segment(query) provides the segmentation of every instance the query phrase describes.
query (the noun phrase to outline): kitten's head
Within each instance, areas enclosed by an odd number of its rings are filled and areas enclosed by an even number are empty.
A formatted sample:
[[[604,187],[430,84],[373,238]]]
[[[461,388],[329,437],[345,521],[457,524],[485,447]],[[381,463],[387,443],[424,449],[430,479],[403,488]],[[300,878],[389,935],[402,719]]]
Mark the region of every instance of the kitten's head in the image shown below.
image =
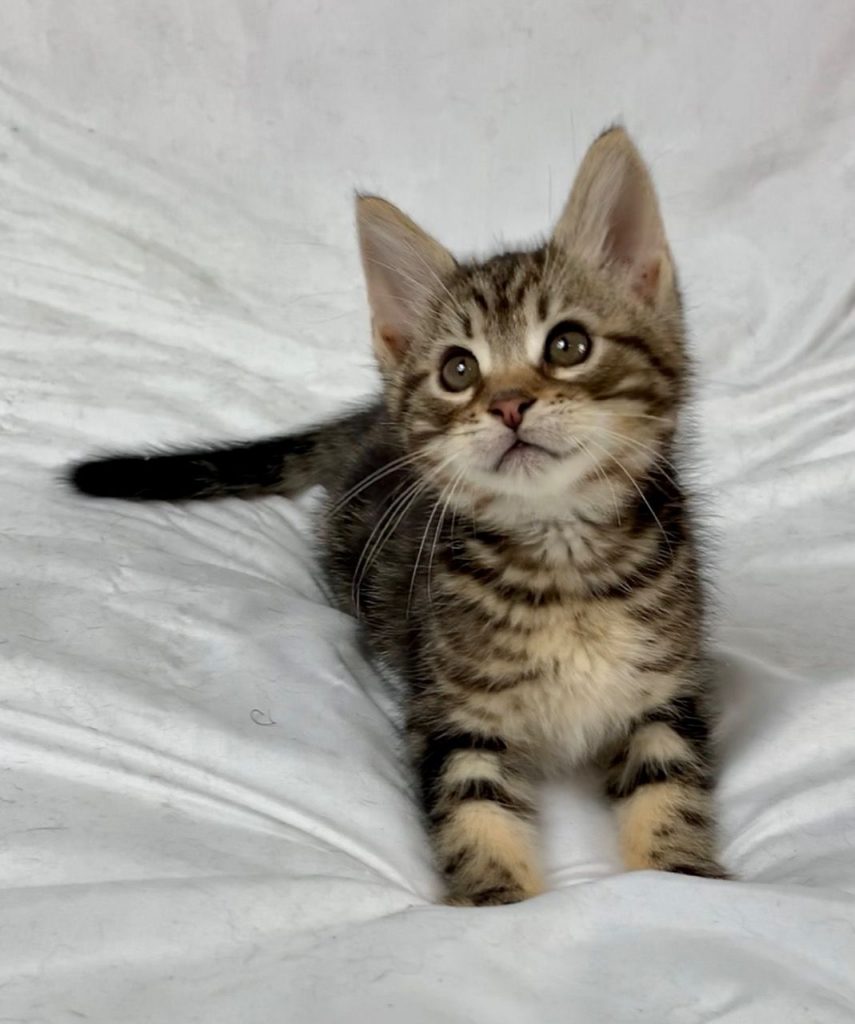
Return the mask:
[[[601,136],[588,151],[564,211],[548,243],[534,250],[504,253],[483,262],[460,262],[392,205],[376,197],[359,197],[357,210],[359,233],[371,309],[375,350],[384,380],[387,404],[416,460],[455,504],[474,503],[503,509],[503,517],[555,516],[583,494],[595,504],[610,501],[663,458],[672,435],[685,374],[680,305],[674,270],[653,186],[642,159],[623,129],[614,129]]]

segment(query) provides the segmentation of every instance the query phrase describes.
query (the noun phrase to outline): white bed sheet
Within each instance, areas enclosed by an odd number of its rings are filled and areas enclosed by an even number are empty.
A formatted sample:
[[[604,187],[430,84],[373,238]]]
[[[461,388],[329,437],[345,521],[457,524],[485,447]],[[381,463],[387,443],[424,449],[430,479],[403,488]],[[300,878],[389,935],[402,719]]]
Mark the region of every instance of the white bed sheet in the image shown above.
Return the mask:
[[[405,2],[271,3],[266,0],[86,0],[5,0],[0,11],[0,548],[0,1020],[32,1022],[539,1022],[839,1022],[855,1020],[855,586],[855,7],[847,0],[785,3]],[[433,906],[437,887],[399,756],[394,717],[382,687],[354,643],[354,623],[325,605],[310,547],[309,500],[166,507],[83,502],[56,482],[61,465],[87,452],[149,443],[263,436],[318,417],[375,387],[351,218],[352,188],[382,189],[458,250],[540,233],[558,209],[586,143],[615,117],[629,125],[653,164],[683,277],[698,368],[698,479],[706,494],[717,610],[711,641],[725,701],[721,798],[725,856],[739,883],[619,871],[610,816],[589,779],[549,791],[544,814],[551,892],[522,906],[470,911]]]

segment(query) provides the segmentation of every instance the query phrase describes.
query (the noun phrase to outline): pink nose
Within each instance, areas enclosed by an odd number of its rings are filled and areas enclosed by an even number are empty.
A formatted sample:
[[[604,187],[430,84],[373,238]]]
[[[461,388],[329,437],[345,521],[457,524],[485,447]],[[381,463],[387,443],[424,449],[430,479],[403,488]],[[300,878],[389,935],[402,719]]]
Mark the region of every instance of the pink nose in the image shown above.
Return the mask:
[[[534,404],[534,400],[524,395],[516,393],[496,396],[489,406],[489,412],[502,419],[506,426],[514,430],[518,429],[522,421],[525,412]]]

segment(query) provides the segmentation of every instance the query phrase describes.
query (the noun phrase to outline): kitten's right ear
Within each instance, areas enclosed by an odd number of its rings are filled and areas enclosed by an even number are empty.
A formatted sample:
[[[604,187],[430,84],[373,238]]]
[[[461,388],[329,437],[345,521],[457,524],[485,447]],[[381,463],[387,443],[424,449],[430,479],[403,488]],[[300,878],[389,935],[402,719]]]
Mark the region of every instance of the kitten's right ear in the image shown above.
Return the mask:
[[[373,196],[357,196],[356,207],[358,234],[372,320],[372,328],[375,353],[382,371],[391,371],[402,359],[415,327],[437,289],[442,287],[444,279],[457,266],[451,254],[396,207],[381,198]]]

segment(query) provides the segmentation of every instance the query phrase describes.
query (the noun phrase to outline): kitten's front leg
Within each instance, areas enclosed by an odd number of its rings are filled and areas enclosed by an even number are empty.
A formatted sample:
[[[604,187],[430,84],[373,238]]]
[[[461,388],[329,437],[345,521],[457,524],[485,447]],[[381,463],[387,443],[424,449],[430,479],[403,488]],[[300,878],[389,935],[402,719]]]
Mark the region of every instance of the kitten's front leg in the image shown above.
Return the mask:
[[[461,731],[435,732],[412,735],[424,809],[438,864],[447,884],[446,903],[475,906],[507,904],[520,901],[543,891],[535,839],[532,783],[515,766],[507,744],[500,737]]]
[[[607,776],[607,792],[615,800],[619,823],[622,853],[627,867],[631,869],[654,869],[713,878],[727,878],[728,874],[716,859],[715,827],[711,794],[713,781],[709,758],[709,726],[695,696],[686,693],[649,713],[634,729],[612,762]]]

